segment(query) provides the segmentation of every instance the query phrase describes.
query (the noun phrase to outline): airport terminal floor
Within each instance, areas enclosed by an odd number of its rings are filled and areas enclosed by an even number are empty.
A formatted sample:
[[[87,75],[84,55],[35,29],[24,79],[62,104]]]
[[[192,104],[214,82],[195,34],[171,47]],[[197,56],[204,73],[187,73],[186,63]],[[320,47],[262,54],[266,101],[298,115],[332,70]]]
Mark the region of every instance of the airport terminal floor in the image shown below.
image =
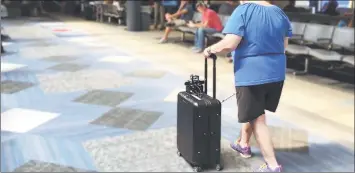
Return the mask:
[[[12,39],[3,43],[6,53],[1,55],[1,172],[38,172],[80,172],[127,171],[192,172],[191,168],[176,152],[176,101],[178,92],[184,90],[184,82],[193,73],[203,75],[203,58],[201,54],[195,54],[184,44],[178,43],[178,35],[175,34],[176,42],[162,45],[157,43],[162,33],[158,31],[140,32],[128,32],[123,27],[87,21],[71,17],[58,16],[58,20],[46,18],[25,18],[2,20],[2,26]],[[300,77],[288,75],[278,113],[267,113],[267,120],[271,130],[278,159],[283,166],[285,172],[335,171],[350,172],[354,171],[354,91],[327,85],[331,80],[320,78],[311,75]],[[222,110],[222,159],[226,172],[248,172],[259,166],[263,160],[256,144],[252,141],[254,157],[245,160],[229,147],[229,143],[237,138],[241,126],[237,121],[235,97],[223,103]],[[225,59],[219,58],[217,65],[217,98],[221,100],[234,93],[232,66]]]

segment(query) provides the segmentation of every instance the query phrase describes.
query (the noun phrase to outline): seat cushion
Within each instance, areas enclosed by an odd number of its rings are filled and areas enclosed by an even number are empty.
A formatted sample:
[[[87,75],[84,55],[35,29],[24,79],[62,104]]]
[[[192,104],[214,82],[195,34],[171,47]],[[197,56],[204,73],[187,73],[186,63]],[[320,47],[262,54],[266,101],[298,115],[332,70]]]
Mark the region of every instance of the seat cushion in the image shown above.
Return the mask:
[[[192,28],[185,26],[181,26],[177,28],[179,29],[178,30],[182,31],[183,32],[194,33],[195,34],[197,30],[197,28]]]
[[[309,51],[309,47],[300,45],[293,44],[289,44],[286,48],[286,52],[291,53],[289,54],[300,55],[308,55]]]
[[[355,64],[354,65],[355,57],[352,55],[347,55],[349,56],[344,56],[342,59],[342,61],[352,65],[354,66]]]
[[[318,59],[325,61],[341,61],[342,55],[334,51],[330,51],[323,49],[310,49],[309,51],[309,55],[310,55]]]
[[[225,36],[223,33],[215,33],[211,35],[211,36],[223,39]]]

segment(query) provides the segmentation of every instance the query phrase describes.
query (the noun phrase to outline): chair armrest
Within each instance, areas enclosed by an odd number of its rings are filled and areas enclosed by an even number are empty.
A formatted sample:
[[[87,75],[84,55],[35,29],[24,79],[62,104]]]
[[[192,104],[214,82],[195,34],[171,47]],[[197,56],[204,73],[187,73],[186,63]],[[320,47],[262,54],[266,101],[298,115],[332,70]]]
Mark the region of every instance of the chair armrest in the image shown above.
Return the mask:
[[[320,42],[325,42],[330,43],[331,41],[331,39],[327,38],[318,38],[317,41]]]
[[[303,34],[292,34],[292,36],[299,37],[303,37]]]
[[[332,39],[326,38],[318,38],[317,41],[318,44],[331,44],[332,43]]]
[[[289,39],[296,40],[302,40],[303,39],[303,35],[301,34],[293,34],[291,38]]]

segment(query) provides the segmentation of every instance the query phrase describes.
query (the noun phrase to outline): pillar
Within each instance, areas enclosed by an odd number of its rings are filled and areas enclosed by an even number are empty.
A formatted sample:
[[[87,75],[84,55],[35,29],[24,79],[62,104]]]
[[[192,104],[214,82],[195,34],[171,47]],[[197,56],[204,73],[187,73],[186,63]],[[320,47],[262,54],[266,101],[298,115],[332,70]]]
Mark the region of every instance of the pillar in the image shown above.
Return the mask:
[[[127,30],[130,31],[140,31],[142,30],[141,25],[141,1],[137,0],[130,0],[126,1],[126,20]]]

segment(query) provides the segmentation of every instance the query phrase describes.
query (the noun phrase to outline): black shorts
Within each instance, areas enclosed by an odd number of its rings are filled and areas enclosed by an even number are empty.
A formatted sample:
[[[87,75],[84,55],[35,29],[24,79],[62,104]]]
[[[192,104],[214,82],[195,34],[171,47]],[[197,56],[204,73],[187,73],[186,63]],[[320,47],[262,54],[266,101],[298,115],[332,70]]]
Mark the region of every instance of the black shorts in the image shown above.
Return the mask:
[[[240,123],[250,122],[254,120],[261,115],[265,114],[265,110],[272,111],[270,112],[275,112],[278,106],[282,91],[283,87],[283,81],[279,82],[271,83],[266,84],[250,86],[246,86],[236,87],[236,93],[238,109],[238,118]]]

